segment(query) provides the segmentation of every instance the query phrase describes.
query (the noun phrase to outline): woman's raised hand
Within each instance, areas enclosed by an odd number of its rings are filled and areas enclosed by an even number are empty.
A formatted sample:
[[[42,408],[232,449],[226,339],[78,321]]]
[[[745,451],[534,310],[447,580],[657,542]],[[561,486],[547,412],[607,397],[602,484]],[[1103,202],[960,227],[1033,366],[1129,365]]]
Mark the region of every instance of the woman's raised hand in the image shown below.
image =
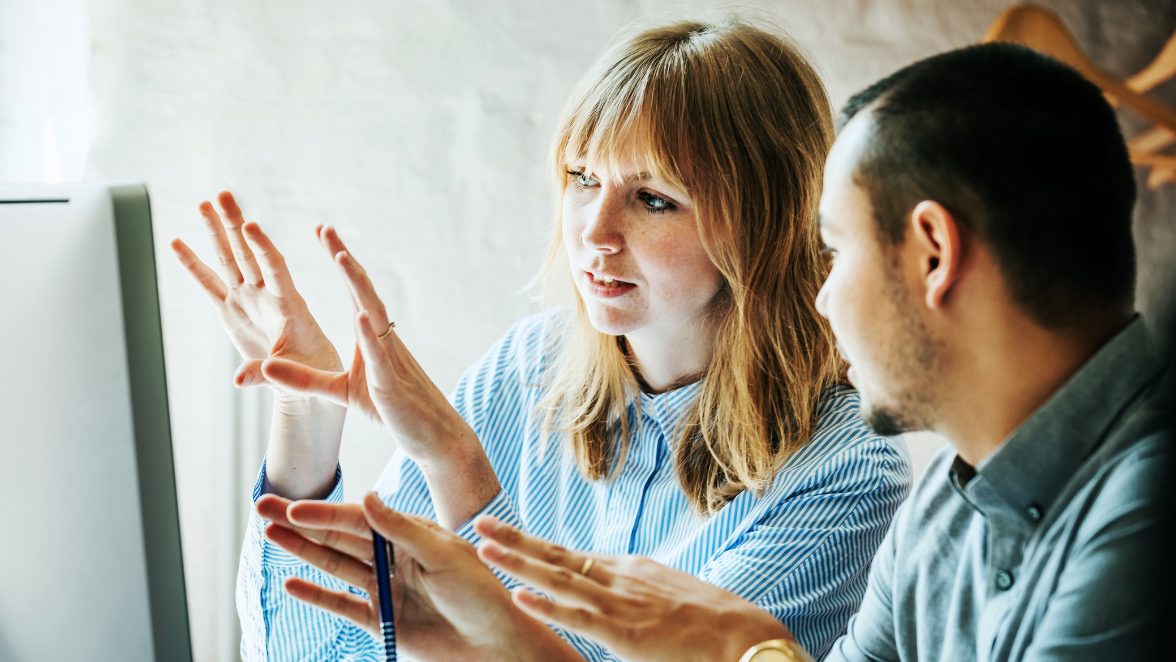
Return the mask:
[[[357,344],[349,370],[339,372],[276,355],[264,361],[261,369],[266,379],[292,392],[318,396],[359,411],[391,432],[404,451],[424,472],[439,522],[454,529],[474,515],[500,491],[499,483],[475,433],[426,374],[395,332],[384,304],[365,271],[331,227],[316,228],[319,239],[343,273],[357,311],[355,321]]]
[[[201,260],[191,248],[178,238],[171,242],[171,247],[179,261],[210,299],[229,337],[244,360],[234,376],[234,382],[241,387],[267,383],[261,372],[261,365],[267,357],[286,358],[317,369],[336,370],[342,368],[339,356],[309,311],[305,302],[295,287],[283,257],[257,223],[246,221],[232,194],[226,191],[216,196],[224,214],[219,214],[210,201],[201,202],[200,211],[220,266],[220,275]],[[279,397],[290,397],[279,389]]]

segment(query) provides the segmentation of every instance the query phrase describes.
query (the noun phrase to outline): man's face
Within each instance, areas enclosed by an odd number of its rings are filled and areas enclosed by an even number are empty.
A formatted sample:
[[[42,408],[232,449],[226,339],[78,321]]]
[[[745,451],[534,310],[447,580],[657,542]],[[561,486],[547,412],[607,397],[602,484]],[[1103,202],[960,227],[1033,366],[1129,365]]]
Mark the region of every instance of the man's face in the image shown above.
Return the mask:
[[[871,137],[873,121],[867,109],[854,117],[840,133],[827,160],[820,210],[822,238],[832,258],[832,270],[818,295],[817,308],[828,319],[837,338],[839,351],[850,364],[849,378],[861,394],[863,419],[878,433],[887,435],[930,428],[934,406],[934,379],[940,359],[939,347],[926,328],[918,279],[906,276],[913,271],[904,265],[902,245],[889,245],[879,232],[867,192],[854,181],[857,163]]]

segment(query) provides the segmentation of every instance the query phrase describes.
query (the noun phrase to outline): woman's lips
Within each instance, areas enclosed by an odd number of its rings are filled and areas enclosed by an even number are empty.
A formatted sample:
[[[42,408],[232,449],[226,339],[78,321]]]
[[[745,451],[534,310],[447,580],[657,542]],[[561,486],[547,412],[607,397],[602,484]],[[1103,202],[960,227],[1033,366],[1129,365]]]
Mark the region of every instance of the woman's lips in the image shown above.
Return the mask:
[[[584,277],[587,288],[593,295],[602,298],[612,298],[622,296],[636,287],[634,284],[619,280],[614,280],[610,283],[606,284],[598,282],[594,274],[584,271]]]

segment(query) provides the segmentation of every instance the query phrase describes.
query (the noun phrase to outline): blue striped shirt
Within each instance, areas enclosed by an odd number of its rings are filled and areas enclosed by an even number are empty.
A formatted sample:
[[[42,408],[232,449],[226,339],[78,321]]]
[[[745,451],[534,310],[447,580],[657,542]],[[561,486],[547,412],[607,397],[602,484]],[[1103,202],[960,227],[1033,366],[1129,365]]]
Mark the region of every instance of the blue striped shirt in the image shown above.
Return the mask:
[[[697,396],[701,382],[656,395],[642,393],[629,412],[640,417],[620,471],[609,480],[591,481],[582,475],[567,443],[541,441],[540,385],[549,362],[556,318],[548,313],[523,319],[463,375],[451,402],[479,436],[503,489],[482,510],[531,533],[571,548],[610,554],[635,554],[649,557],[738,594],[780,618],[810,652],[821,656],[839,636],[864,595],[869,564],[910,484],[910,461],[901,442],[872,434],[860,420],[857,394],[848,388],[831,388],[820,401],[817,428],[810,440],[785,464],[761,498],[745,491],[710,518],[698,515],[678,484],[673,461],[675,430]],[[379,660],[382,645],[363,628],[297,601],[283,592],[284,579],[296,575],[339,590],[359,591],[300,561],[263,538],[264,522],[254,513],[247,528],[238,579],[237,604],[243,630],[242,657],[246,660]],[[424,477],[415,464],[397,452],[379,478],[375,489],[390,508],[435,518]],[[594,642],[571,633],[561,632],[588,659],[616,659],[613,654]],[[327,501],[342,501],[342,470]],[[478,537],[468,522],[457,533],[476,544]],[[252,496],[262,496],[264,463]]]

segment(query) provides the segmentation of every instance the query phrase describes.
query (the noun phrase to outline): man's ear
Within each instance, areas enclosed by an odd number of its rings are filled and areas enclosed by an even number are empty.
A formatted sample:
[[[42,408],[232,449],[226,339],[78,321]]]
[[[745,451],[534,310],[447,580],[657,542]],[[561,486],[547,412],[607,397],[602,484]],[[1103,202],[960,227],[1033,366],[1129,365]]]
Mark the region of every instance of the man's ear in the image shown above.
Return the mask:
[[[912,241],[912,248],[919,263],[920,274],[925,290],[925,303],[929,309],[938,309],[944,305],[949,294],[957,282],[962,264],[962,243],[957,219],[939,202],[924,200],[916,205],[910,216],[910,234]]]

